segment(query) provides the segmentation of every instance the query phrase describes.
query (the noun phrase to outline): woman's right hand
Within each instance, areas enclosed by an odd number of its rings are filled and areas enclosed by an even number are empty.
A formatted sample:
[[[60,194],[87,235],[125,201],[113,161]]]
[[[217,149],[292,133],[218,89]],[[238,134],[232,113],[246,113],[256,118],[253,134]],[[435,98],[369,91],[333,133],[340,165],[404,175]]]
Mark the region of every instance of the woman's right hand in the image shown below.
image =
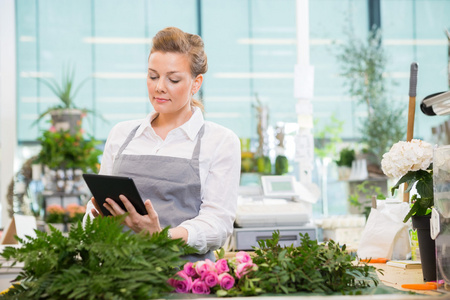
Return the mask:
[[[100,215],[104,216],[103,215],[103,214],[100,208],[96,202],[94,196],[93,198],[92,196],[91,201],[95,207],[91,209],[91,212],[94,218],[95,218]]]

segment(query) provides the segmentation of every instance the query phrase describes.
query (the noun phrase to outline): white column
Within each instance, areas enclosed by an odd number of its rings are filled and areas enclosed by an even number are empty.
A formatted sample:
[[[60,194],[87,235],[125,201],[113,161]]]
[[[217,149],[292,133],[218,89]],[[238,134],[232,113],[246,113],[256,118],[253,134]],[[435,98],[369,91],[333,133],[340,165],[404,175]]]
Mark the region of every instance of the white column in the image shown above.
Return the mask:
[[[311,100],[313,96],[314,78],[314,67],[310,65],[309,18],[309,0],[296,0],[296,7],[297,35],[297,63],[294,74],[294,95],[297,100],[296,110],[298,119],[299,129],[296,139],[296,159],[299,163],[299,178],[300,182],[308,184],[312,181],[312,172],[314,164],[314,141],[312,132],[313,124],[313,113]]]
[[[6,198],[8,186],[14,174],[14,158],[17,141],[16,132],[16,68],[15,7],[15,0],[1,0],[0,3],[0,184],[1,226],[3,228],[9,224],[10,219],[8,215],[8,206]]]

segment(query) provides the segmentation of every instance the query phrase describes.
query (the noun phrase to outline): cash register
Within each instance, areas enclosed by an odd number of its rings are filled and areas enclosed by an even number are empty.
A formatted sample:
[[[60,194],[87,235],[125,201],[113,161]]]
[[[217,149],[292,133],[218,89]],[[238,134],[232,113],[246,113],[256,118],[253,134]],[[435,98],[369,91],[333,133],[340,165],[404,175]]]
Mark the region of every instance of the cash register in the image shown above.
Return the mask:
[[[318,188],[314,184],[306,185],[296,181],[295,176],[261,176],[260,185],[248,186],[241,186],[239,195],[235,226],[232,238],[230,242],[232,250],[253,250],[253,247],[258,246],[258,241],[268,239],[272,237],[272,233],[277,229],[280,233],[280,239],[279,243],[281,246],[293,244],[295,246],[300,246],[300,237],[299,232],[303,234],[308,233],[311,239],[317,239],[317,228],[311,223],[312,209],[312,204],[316,202],[320,193]]]

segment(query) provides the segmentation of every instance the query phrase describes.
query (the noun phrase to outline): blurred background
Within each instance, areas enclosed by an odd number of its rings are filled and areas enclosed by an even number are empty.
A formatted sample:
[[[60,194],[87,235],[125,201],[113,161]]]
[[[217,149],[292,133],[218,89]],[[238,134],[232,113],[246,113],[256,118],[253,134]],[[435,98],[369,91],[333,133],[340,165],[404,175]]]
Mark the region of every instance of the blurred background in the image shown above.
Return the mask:
[[[288,173],[297,176],[294,139],[290,134],[299,122],[294,93],[294,67],[298,61],[296,0],[77,0],[0,0],[0,10],[10,9],[13,2],[14,28],[5,29],[5,17],[2,24],[2,55],[14,50],[15,86],[1,86],[3,96],[9,90],[15,92],[15,98],[1,97],[2,102],[16,105],[15,115],[4,118],[5,105],[0,123],[3,135],[11,128],[11,117],[15,125],[14,175],[24,162],[40,150],[38,139],[50,125],[48,116],[36,122],[39,116],[60,101],[42,79],[51,78],[60,81],[69,65],[75,72],[74,85],[84,82],[75,99],[76,106],[90,110],[83,124],[85,133],[104,143],[112,126],[121,121],[142,118],[152,110],[146,90],[146,71],[151,39],[156,32],[168,26],[176,26],[187,32],[198,34],[204,39],[209,67],[199,96],[205,105],[205,118],[230,128],[243,140],[247,152],[255,152],[258,146],[258,107],[264,106],[268,113],[268,155],[274,163],[276,143],[275,132],[281,126],[285,131],[285,154],[290,163]],[[385,101],[382,112],[395,114],[393,119],[381,118],[379,126],[400,126],[406,136],[410,66],[412,62],[418,62],[417,97],[418,101],[431,94],[449,90],[449,56],[450,0],[311,0],[309,4],[309,64],[314,66],[314,90],[312,100],[314,125],[312,129],[316,151],[312,179],[321,188],[322,196],[314,206],[314,215],[345,214],[348,210],[348,184],[339,178],[337,161],[343,148],[353,148],[358,155],[368,144],[365,123],[371,110],[362,94],[358,94],[354,78],[364,79],[366,75],[356,67],[369,66],[373,58],[381,69],[377,84],[382,84],[380,95]],[[449,118],[421,114],[417,106],[414,137],[434,143],[439,142],[432,131]],[[2,168],[5,168],[8,144],[2,143]],[[2,196],[10,180],[2,176]],[[3,78],[8,77],[4,63],[0,69]],[[323,206],[324,193],[328,200],[326,213]],[[324,184],[323,171],[328,175]],[[361,54],[360,60],[351,60]]]

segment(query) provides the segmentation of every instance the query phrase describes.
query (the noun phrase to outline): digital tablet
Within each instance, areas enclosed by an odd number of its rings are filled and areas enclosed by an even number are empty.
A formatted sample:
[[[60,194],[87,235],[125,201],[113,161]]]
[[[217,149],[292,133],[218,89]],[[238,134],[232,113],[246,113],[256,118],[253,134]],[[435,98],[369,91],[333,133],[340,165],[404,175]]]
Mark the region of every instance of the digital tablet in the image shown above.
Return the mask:
[[[133,205],[138,213],[142,215],[148,214],[141,197],[132,178],[127,177],[107,175],[91,174],[83,174],[83,177],[92,194],[100,208],[104,216],[109,216],[112,214],[102,205],[106,202],[106,198],[112,198],[125,212],[127,210],[118,195],[124,195]]]

